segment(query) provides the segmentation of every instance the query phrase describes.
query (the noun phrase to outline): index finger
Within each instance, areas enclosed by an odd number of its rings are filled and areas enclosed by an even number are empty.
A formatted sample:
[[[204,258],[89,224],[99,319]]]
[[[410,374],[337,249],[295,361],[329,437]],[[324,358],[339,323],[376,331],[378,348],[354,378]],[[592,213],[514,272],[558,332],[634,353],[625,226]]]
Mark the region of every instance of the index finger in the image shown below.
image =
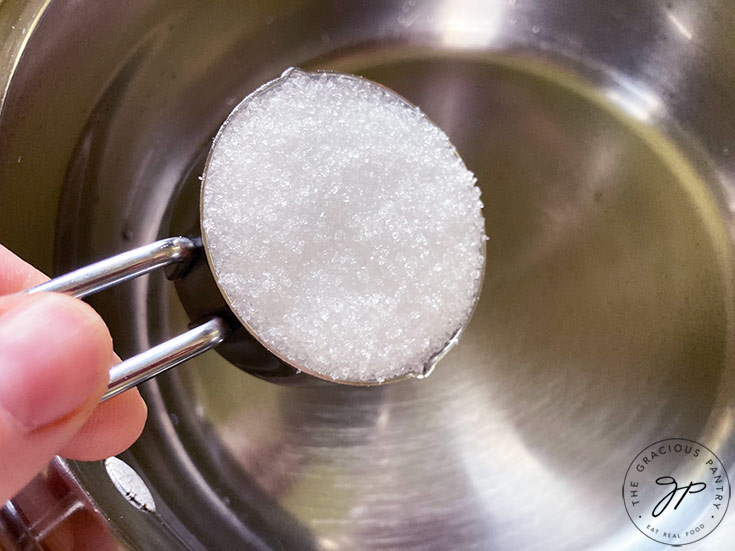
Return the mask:
[[[0,295],[15,293],[41,283],[49,279],[47,276],[26,262],[2,245],[0,245]]]

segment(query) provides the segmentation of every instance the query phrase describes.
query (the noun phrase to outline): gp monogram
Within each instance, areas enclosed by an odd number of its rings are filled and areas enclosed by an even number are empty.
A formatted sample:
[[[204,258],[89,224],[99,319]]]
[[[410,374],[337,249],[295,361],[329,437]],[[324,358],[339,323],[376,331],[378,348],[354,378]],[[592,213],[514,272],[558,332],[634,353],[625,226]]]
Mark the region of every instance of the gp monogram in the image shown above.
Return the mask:
[[[730,487],[726,470],[717,456],[709,449],[703,445],[687,439],[668,439],[651,444],[637,455],[627,470],[622,490],[626,510],[633,524],[646,536],[658,542],[673,545],[681,545],[695,542],[710,534],[721,522],[726,512],[730,497]]]

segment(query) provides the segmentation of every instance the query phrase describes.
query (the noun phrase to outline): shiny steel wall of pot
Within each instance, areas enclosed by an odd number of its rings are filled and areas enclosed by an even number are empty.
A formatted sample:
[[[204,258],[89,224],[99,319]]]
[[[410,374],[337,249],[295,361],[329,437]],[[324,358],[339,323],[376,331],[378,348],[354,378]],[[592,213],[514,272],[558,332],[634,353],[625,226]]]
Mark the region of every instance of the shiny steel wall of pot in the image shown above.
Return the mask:
[[[428,380],[380,389],[343,389],[324,384],[294,389],[246,376],[213,353],[145,388],[152,415],[145,435],[123,459],[143,478],[156,504],[156,512],[140,510],[121,495],[101,463],[65,465],[112,538],[133,547],[350,549],[633,548],[648,544],[627,517],[619,492],[628,463],[645,446],[664,437],[692,438],[710,447],[729,468],[734,464],[733,277],[731,196],[735,186],[735,74],[722,68],[735,66],[735,17],[729,1],[586,2],[582,1],[272,2],[75,2],[58,0],[47,5],[7,2],[0,6],[0,29],[21,12],[31,24],[20,38],[15,28],[3,52],[4,82],[10,82],[0,121],[0,241],[43,268],[56,273],[184,228],[195,216],[188,206],[210,138],[236,101],[290,65],[358,73],[388,85],[417,104],[446,131],[482,184],[489,235],[485,292],[462,343]],[[153,276],[94,301],[112,328],[119,351],[127,356],[185,327],[188,294]],[[731,515],[700,546],[730,542],[735,529]]]

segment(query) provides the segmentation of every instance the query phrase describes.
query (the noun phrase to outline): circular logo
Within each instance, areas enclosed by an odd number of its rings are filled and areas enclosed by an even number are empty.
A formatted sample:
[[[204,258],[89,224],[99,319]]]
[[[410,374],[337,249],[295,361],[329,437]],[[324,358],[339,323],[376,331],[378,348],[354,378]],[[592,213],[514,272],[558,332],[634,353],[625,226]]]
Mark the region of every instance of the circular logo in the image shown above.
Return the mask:
[[[730,501],[730,484],[725,468],[717,456],[705,446],[694,441],[683,439],[666,439],[652,444],[640,452],[634,459],[627,470],[622,490],[623,499],[627,513],[634,525],[646,536],[658,542],[670,545],[682,545],[695,542],[710,534],[722,521]]]

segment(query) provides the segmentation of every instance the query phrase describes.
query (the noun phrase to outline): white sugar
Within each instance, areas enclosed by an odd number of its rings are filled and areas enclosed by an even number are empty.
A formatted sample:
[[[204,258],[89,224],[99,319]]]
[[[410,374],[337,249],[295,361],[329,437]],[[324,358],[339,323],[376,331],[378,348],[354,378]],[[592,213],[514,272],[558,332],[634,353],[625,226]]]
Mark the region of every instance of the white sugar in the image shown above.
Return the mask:
[[[305,73],[295,69],[280,84],[262,89],[242,108],[236,110],[218,136],[205,177],[202,228],[217,280],[239,317],[254,330],[262,341],[293,365],[330,379],[353,382],[382,382],[411,372],[421,373],[425,365],[467,321],[479,289],[483,262],[484,225],[479,188],[444,133],[418,111],[375,83],[342,75]]]

